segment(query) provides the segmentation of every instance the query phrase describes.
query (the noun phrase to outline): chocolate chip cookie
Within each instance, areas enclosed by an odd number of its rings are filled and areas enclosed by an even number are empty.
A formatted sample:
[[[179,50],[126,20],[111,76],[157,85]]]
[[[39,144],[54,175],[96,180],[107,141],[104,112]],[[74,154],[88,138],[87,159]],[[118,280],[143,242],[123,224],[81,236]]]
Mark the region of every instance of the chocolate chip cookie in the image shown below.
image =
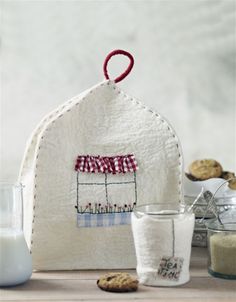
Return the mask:
[[[233,172],[223,171],[222,176],[223,179],[228,180],[232,178],[235,178],[235,174]],[[230,189],[236,190],[236,179],[232,179],[231,182],[230,180],[228,185]]]
[[[216,178],[221,176],[222,174],[222,167],[218,161],[211,159],[204,159],[202,160],[197,160],[192,163],[189,168],[189,170],[192,176],[199,180],[206,180],[210,178]]]
[[[108,273],[101,277],[97,280],[97,284],[100,289],[111,292],[127,292],[136,291],[138,287],[138,280],[130,275],[131,274],[120,272],[110,272],[112,273]]]

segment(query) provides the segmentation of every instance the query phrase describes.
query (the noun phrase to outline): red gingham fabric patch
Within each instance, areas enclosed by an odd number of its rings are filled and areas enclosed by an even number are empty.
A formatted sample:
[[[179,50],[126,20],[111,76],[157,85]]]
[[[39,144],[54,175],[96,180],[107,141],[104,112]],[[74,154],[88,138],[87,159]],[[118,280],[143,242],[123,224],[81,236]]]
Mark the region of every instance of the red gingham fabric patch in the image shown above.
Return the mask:
[[[102,156],[80,155],[78,156],[76,161],[75,170],[80,172],[97,173],[110,173],[115,174],[120,173],[135,172],[138,168],[137,162],[134,155],[133,154],[129,154],[127,155],[118,155],[109,157],[107,156]]]

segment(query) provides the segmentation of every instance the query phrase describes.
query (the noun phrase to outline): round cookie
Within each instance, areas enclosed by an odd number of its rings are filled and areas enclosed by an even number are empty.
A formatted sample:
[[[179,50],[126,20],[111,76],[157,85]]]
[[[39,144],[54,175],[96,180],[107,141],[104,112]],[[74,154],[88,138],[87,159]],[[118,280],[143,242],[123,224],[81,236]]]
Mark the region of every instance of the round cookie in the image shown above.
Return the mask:
[[[226,180],[228,180],[232,178],[235,178],[235,174],[232,172],[224,171],[222,174],[222,178]],[[236,190],[236,179],[232,179],[231,182],[230,180],[228,185],[230,189]]]
[[[185,175],[189,180],[194,181],[198,181],[198,179],[194,177],[194,176],[189,173],[185,173]]]
[[[216,161],[212,159],[204,159],[202,160],[197,160],[192,163],[189,168],[189,170],[192,176],[193,176],[199,180],[206,180],[210,178],[216,178],[221,176],[222,172],[222,168],[220,164]]]
[[[131,274],[120,272],[110,272],[112,273],[108,273],[101,277],[97,280],[97,284],[100,289],[111,292],[127,292],[136,291],[138,287],[138,280],[130,275]]]

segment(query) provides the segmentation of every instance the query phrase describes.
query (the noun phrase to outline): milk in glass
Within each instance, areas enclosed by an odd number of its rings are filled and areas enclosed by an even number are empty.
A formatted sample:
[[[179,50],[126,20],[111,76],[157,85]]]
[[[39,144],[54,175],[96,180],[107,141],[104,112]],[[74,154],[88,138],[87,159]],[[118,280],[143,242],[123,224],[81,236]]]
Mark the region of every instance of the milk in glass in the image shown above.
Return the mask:
[[[21,185],[13,185],[0,183],[0,286],[12,286],[20,284],[28,280],[32,273],[32,261],[30,253],[24,237],[23,231],[22,218],[23,214],[22,207],[22,189]]]

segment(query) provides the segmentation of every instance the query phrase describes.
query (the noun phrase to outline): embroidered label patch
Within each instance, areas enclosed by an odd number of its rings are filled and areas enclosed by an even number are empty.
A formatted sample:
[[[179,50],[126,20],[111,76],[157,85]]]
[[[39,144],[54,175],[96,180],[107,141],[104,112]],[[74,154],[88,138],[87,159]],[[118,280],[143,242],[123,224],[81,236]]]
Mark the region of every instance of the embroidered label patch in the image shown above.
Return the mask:
[[[160,262],[158,269],[157,275],[163,279],[165,279],[173,281],[178,281],[179,279],[183,264],[184,259],[180,257],[175,257],[163,256]]]

